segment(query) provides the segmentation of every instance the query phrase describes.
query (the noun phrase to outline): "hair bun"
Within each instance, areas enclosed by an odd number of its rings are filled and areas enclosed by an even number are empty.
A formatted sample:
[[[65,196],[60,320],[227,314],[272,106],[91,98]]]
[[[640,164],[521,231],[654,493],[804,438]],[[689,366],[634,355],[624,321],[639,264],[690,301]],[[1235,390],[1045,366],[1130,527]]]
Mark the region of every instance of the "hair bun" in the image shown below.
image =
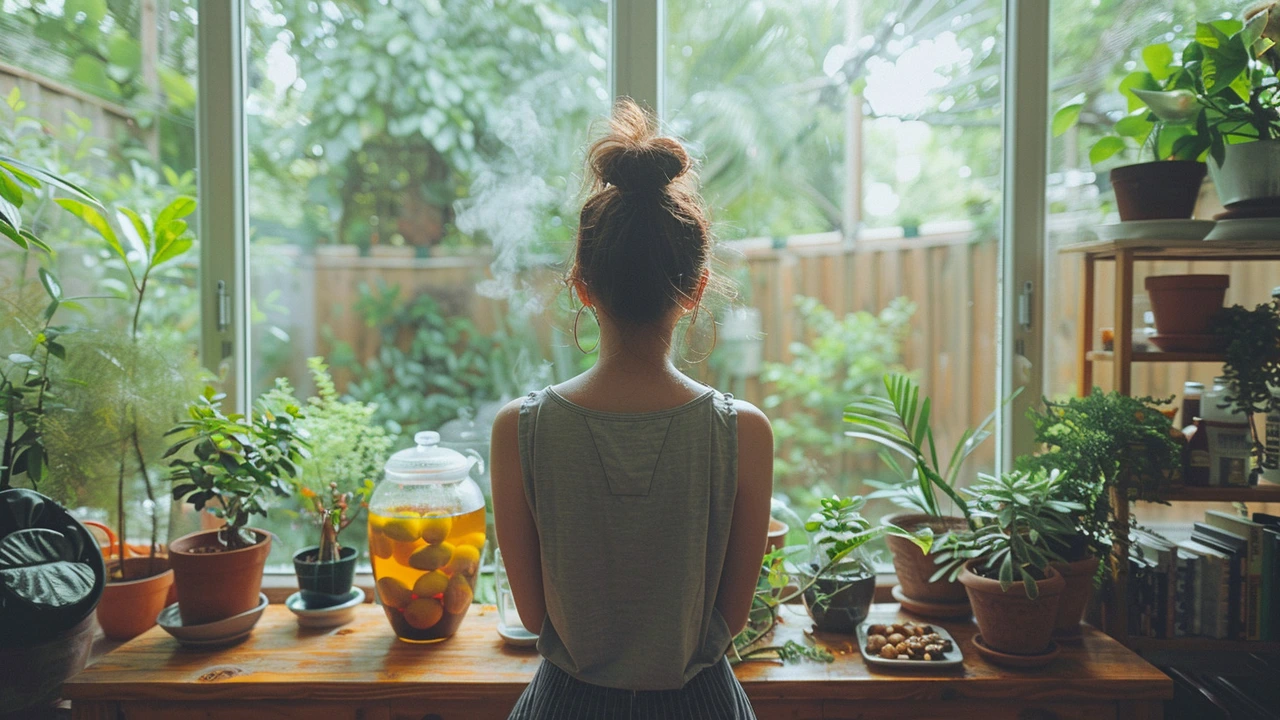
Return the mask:
[[[599,181],[627,192],[658,192],[691,169],[692,161],[682,145],[674,138],[657,136],[654,123],[650,115],[628,98],[616,104],[610,123],[610,133],[595,143],[589,153],[589,164]]]

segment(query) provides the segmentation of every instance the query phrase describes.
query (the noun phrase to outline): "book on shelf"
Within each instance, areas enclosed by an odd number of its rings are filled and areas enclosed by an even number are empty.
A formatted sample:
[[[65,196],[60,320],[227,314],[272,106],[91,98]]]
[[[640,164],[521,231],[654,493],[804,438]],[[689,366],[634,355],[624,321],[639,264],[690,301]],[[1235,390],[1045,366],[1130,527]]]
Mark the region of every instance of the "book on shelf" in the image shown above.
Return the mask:
[[[1247,558],[1246,567],[1247,573],[1243,588],[1245,612],[1244,617],[1244,640],[1261,640],[1260,624],[1262,617],[1262,588],[1264,525],[1241,516],[1217,510],[1208,510],[1205,514],[1206,523],[1244,538],[1246,542],[1245,554]]]
[[[1269,641],[1280,641],[1280,517],[1263,513],[1253,513],[1253,521],[1264,526],[1263,535],[1263,555],[1261,593],[1262,617],[1260,624],[1260,633],[1263,639]]]
[[[1150,581],[1149,589],[1152,599],[1153,611],[1149,620],[1151,626],[1149,637],[1166,638],[1174,637],[1175,629],[1176,546],[1164,538],[1154,533],[1139,529],[1134,532],[1131,539],[1132,543],[1149,563]]]
[[[1204,523],[1196,522],[1193,527],[1192,539],[1223,552],[1228,556],[1229,588],[1226,606],[1223,606],[1220,599],[1219,607],[1229,619],[1228,639],[1245,640],[1245,606],[1246,594],[1243,587],[1247,579],[1247,540],[1238,534]]]
[[[1174,637],[1196,636],[1201,634],[1202,567],[1204,562],[1204,556],[1179,544],[1175,551],[1177,560],[1176,569],[1174,609]]]
[[[1226,639],[1229,634],[1227,604],[1227,598],[1229,594],[1229,558],[1225,553],[1193,540],[1189,540],[1179,543],[1180,550],[1193,554],[1197,557],[1197,588],[1199,593],[1196,605],[1197,618],[1193,625],[1197,628],[1194,634],[1217,639]]]

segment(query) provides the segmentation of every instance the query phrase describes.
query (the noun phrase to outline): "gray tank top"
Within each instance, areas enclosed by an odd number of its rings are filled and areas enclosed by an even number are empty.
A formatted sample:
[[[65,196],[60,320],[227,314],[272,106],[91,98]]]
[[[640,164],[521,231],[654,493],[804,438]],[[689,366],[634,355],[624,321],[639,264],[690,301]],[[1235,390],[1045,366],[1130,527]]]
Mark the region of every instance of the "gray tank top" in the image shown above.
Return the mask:
[[[572,676],[595,685],[634,690],[678,689],[701,670],[720,661],[733,637],[715,605],[726,552],[737,485],[737,427],[732,397],[711,390],[678,408],[626,415],[578,407],[549,388],[529,395],[520,409],[519,436],[524,488],[538,529],[547,613],[538,644],[540,654]]]

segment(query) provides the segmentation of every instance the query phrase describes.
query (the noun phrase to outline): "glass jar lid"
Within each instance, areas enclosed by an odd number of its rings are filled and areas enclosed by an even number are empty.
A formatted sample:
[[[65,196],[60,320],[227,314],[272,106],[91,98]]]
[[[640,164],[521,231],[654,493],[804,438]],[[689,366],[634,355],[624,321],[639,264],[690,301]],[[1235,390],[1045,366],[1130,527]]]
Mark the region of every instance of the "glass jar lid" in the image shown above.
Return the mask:
[[[458,482],[468,477],[471,469],[477,460],[451,449],[440,446],[440,435],[432,430],[415,433],[414,439],[417,446],[393,454],[385,464],[386,479],[398,483],[425,483]]]

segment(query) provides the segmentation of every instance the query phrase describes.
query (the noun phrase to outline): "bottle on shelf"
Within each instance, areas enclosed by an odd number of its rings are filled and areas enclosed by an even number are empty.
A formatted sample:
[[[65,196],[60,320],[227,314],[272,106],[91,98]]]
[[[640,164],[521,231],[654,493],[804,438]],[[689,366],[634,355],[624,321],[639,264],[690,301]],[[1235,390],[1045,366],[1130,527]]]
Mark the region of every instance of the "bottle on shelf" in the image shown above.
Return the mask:
[[[1184,425],[1183,432],[1189,438],[1194,431],[1195,425],[1195,420],[1201,416],[1201,400],[1205,389],[1203,383],[1188,380],[1184,385],[1181,413],[1182,421]]]
[[[1188,444],[1184,449],[1184,484],[1188,486],[1199,487],[1209,486],[1210,457],[1207,433],[1203,431],[1201,419],[1197,417],[1193,420],[1193,424],[1185,430],[1188,438]]]
[[[1213,387],[1203,395],[1200,428],[1195,435],[1205,434],[1209,453],[1209,486],[1246,486],[1250,484],[1252,448],[1252,435],[1247,415],[1226,400],[1237,393],[1225,376],[1214,379]]]

